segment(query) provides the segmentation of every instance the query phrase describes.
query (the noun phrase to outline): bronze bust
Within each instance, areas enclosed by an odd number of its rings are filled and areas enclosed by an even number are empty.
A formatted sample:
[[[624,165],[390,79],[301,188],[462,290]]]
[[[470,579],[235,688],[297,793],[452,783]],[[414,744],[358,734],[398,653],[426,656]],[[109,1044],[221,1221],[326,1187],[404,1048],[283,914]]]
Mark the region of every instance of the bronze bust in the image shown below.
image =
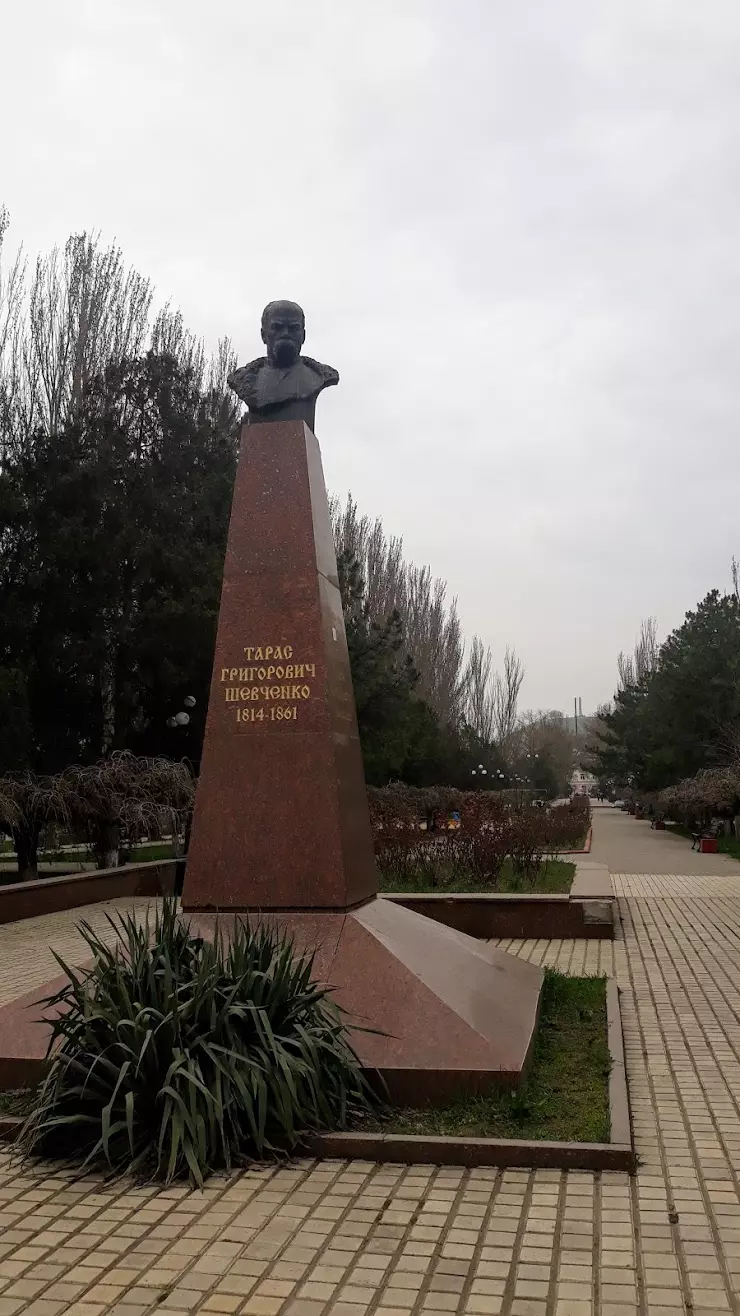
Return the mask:
[[[300,353],[305,339],[305,316],[300,306],[292,301],[271,301],[265,308],[262,315],[261,337],[267,348],[267,356],[258,358],[233,372],[227,382],[249,408],[248,423],[293,420],[303,420],[313,430],[317,395],[325,388],[338,383],[338,371]]]

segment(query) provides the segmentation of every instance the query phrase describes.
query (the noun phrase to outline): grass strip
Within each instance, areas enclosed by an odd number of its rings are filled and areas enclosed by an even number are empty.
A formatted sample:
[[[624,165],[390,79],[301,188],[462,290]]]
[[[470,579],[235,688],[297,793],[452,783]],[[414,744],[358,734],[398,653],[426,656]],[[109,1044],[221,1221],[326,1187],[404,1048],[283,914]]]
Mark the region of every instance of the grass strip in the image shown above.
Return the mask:
[[[608,1084],[611,1064],[608,1046],[605,977],[572,978],[546,969],[540,1020],[532,1064],[528,1075],[518,1090],[458,1100],[440,1108],[399,1109],[361,1126],[364,1130],[381,1129],[387,1133],[435,1136],[463,1136],[587,1142],[607,1142],[610,1136],[609,1097]]]

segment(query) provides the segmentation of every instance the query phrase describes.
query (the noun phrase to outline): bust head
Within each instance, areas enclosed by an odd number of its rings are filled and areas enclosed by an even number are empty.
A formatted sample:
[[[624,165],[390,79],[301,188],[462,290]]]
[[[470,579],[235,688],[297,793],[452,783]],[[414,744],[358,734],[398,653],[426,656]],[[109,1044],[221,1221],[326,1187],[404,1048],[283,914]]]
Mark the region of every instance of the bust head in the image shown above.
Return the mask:
[[[280,300],[268,303],[262,314],[261,334],[268,356],[262,356],[235,370],[229,377],[228,383],[249,408],[249,424],[301,420],[313,430],[316,400],[325,387],[338,384],[339,375],[335,369],[300,353],[305,339],[305,320],[302,308],[293,301]]]
[[[261,337],[266,346],[269,363],[274,366],[289,367],[298,360],[302,346],[305,340],[305,317],[302,308],[294,302],[285,300],[277,300],[269,303],[262,312]]]

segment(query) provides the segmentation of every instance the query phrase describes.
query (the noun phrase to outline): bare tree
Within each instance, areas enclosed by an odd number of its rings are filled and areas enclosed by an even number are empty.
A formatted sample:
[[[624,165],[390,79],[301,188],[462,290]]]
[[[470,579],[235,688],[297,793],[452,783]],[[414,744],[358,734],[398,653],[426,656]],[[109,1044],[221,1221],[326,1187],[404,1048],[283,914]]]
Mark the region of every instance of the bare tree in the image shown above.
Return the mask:
[[[653,672],[657,667],[659,651],[659,647],[657,639],[657,619],[652,615],[642,622],[640,634],[635,647],[635,673],[638,683]]]
[[[495,673],[492,684],[494,741],[504,753],[510,744],[517,725],[518,699],[524,677],[524,668],[514,649],[507,646],[505,653],[503,674]]]
[[[569,728],[562,712],[558,710],[527,710],[520,716],[517,727],[518,751],[527,761],[527,770],[534,770],[534,760],[540,760],[540,765],[548,764],[557,784],[558,792],[567,791],[575,761],[576,738]]]
[[[401,618],[407,645],[419,675],[418,691],[444,724],[457,725],[463,716],[465,699],[464,642],[455,599],[448,603],[446,581],[432,577],[430,567],[418,567],[406,561],[403,555],[403,540],[399,537],[386,535],[381,520],[359,515],[357,505],[350,494],[344,506],[334,497],[330,506],[337,555],[356,562],[365,585],[365,604],[371,621],[382,622],[396,610]]]
[[[631,654],[620,651],[617,661],[620,691],[638,685],[657,668],[659,649],[657,638],[657,619],[651,616],[642,621],[639,635]]]
[[[456,599],[447,605],[445,581],[432,577],[429,567],[418,568],[412,564],[406,568],[406,594],[405,609],[408,646],[420,675],[418,693],[435,711],[443,724],[457,725],[462,717],[464,692],[463,664],[464,646]]]
[[[18,251],[14,260],[6,271],[3,261],[3,247],[10,221],[7,209],[0,206],[0,472],[4,465],[10,419],[19,382],[18,373],[19,349],[26,269],[22,249]]]
[[[21,252],[5,276],[0,266],[0,465],[5,453],[27,451],[37,429],[54,434],[76,413],[92,379],[103,375],[107,367],[138,356],[146,349],[169,354],[191,373],[195,387],[205,395],[214,414],[227,406],[236,416],[240,407],[225,384],[235,360],[229,341],[222,340],[214,357],[208,358],[202,341],[186,329],[181,313],[166,303],[150,325],[154,289],[150,280],[125,264],[121,249],[114,244],[105,248],[98,235],[72,234],[63,247],[37,259],[30,281]],[[0,209],[0,259],[8,221],[7,210]]]
[[[0,331],[0,439],[6,450],[26,451],[37,428],[53,434],[77,411],[91,378],[102,373],[108,364],[144,350],[153,291],[150,282],[134,270],[125,267],[121,250],[115,246],[103,249],[98,238],[82,234],[70,236],[63,249],[55,248],[47,257],[39,257],[29,282],[25,263],[19,254],[8,278],[4,302],[11,307],[10,317],[5,313]]]
[[[105,246],[97,235],[79,234],[37,261],[30,280],[21,252],[4,274],[1,257],[9,220],[6,209],[0,209],[0,470],[13,458],[31,458],[39,436],[57,435],[94,391],[92,381],[105,380],[112,369],[141,357],[146,349],[173,356],[192,378],[194,406],[205,423],[230,430],[242,406],[227,387],[227,377],[236,364],[229,340],[222,340],[214,357],[207,358],[202,341],[187,331],[180,313],[167,304],[150,324],[154,288],[150,281],[125,263],[119,246]],[[107,752],[115,741],[115,709],[116,619],[114,615],[102,619],[106,641],[100,664],[100,695],[102,707],[102,751]],[[130,419],[138,434],[137,401],[123,390],[118,400],[120,428],[126,430]],[[132,444],[132,463],[141,457],[141,445]],[[106,389],[96,390],[101,399]]]
[[[490,647],[484,647],[482,640],[476,635],[472,642],[465,675],[466,703],[466,720],[483,743],[489,743],[493,740],[494,717],[494,702],[492,656]]]
[[[182,313],[167,303],[158,313],[152,326],[151,347],[156,353],[171,355],[186,368],[190,369],[196,382],[202,384],[206,368],[206,361],[203,340],[192,333],[185,326]]]

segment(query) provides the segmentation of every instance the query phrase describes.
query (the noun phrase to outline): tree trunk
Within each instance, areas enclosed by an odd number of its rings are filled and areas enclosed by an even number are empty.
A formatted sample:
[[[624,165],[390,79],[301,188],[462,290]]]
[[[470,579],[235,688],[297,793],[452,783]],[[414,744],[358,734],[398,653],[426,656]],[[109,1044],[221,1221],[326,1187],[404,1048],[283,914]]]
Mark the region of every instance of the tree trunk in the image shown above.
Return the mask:
[[[115,739],[116,726],[115,709],[115,663],[112,651],[112,645],[108,644],[106,656],[101,665],[100,678],[101,704],[101,754],[106,757],[113,747]]]
[[[18,871],[18,881],[24,881],[37,880],[39,876],[38,869],[38,847],[40,832],[40,828],[32,824],[24,824],[20,827],[12,831],[12,838],[17,855]]]
[[[183,890],[187,859],[187,855],[189,847],[192,826],[193,810],[191,809],[188,815],[185,827],[183,851],[184,851],[184,857],[178,857],[175,870],[175,885],[174,892],[175,896],[180,897]],[[179,847],[177,836],[177,828],[175,828],[176,839],[175,852],[177,857]]]
[[[118,823],[100,823],[93,847],[97,868],[102,869],[119,867],[120,830]]]

